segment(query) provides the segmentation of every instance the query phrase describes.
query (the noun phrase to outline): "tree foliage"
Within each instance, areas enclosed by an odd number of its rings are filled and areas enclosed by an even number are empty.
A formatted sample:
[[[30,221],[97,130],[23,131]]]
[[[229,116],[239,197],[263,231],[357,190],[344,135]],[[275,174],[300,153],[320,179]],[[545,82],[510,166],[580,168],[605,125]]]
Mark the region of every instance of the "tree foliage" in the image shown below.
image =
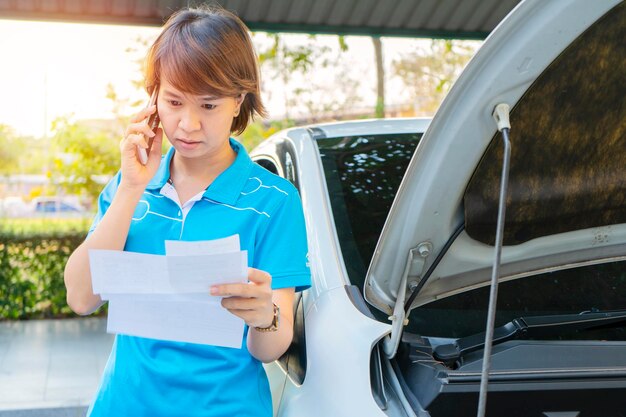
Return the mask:
[[[81,195],[88,198],[91,202],[95,201],[103,186],[102,176],[109,177],[115,174],[119,168],[120,155],[119,148],[120,138],[113,134],[99,129],[90,128],[83,124],[70,121],[66,118],[58,118],[53,123],[53,129],[55,133],[52,139],[53,161],[50,174],[52,183],[62,191],[69,194]]]
[[[432,115],[435,111],[469,60],[474,54],[478,46],[477,42],[466,41],[433,39],[429,48],[418,49],[412,52],[403,55],[392,63],[392,71],[394,75],[400,77],[408,91],[414,99],[416,111],[419,115]]]
[[[45,167],[47,167],[46,148],[46,144],[44,140],[35,138],[31,136],[20,135],[10,126],[0,124],[0,175],[6,176],[14,174],[42,174]]]
[[[7,175],[16,173],[20,171],[20,167],[21,161],[26,149],[26,145],[25,141],[21,140],[15,132],[10,126],[0,124],[0,175]]]
[[[345,53],[349,47],[344,36],[337,36],[337,49],[322,43],[317,35],[302,36],[276,33],[267,35],[271,41],[269,46],[256,45],[259,55],[259,61],[263,77],[275,80],[280,80],[286,119],[291,120],[297,115],[306,122],[317,121],[331,114],[340,114],[361,102],[359,91],[362,79],[351,72],[350,63],[345,60]],[[275,92],[267,89],[263,91],[269,99]]]
[[[247,150],[250,151],[265,139],[281,130],[295,126],[294,122],[290,120],[281,120],[268,122],[257,120],[250,124],[242,134],[236,138],[237,140],[242,143]]]

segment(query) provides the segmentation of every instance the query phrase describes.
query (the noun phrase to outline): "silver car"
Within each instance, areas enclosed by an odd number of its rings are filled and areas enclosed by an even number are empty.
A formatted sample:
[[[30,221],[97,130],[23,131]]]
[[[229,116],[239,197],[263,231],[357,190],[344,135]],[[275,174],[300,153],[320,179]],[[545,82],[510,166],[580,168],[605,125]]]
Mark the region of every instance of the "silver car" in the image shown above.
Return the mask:
[[[284,357],[268,366],[276,416],[476,416],[478,406],[492,276],[497,249],[501,248],[497,297],[485,411],[488,416],[626,416],[626,168],[626,3],[616,0],[524,0],[491,34],[454,86],[432,121],[416,119],[358,121],[302,127],[279,132],[252,152],[254,161],[291,181],[299,188],[305,209],[313,287],[302,294],[295,307],[295,338]],[[502,183],[504,126],[492,117],[499,104],[509,105],[511,153],[507,180]],[[502,234],[498,234],[499,193],[504,185],[507,190]]]

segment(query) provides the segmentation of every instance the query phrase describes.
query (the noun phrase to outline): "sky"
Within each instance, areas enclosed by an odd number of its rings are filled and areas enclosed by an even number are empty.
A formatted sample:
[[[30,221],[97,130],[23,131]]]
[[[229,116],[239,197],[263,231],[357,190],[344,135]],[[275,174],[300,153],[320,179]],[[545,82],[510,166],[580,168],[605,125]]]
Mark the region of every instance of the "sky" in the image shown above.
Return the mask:
[[[111,115],[111,102],[105,98],[107,84],[111,83],[124,95],[137,94],[130,81],[139,78],[139,70],[131,55],[125,51],[137,37],[155,37],[159,28],[85,24],[79,24],[0,20],[0,90],[4,95],[4,100],[0,100],[0,123],[10,125],[20,133],[42,136],[45,125],[58,116],[72,114],[78,119],[87,118],[103,118]]]
[[[0,20],[0,90],[5,97],[0,102],[0,124],[10,125],[20,134],[41,137],[52,120],[61,116],[71,116],[74,120],[85,119],[104,119],[113,117],[111,100],[106,99],[107,84],[112,84],[120,97],[136,100],[147,99],[144,92],[134,87],[131,81],[142,79],[136,60],[144,55],[145,51],[130,53],[126,51],[130,47],[138,47],[137,38],[153,41],[161,29],[153,27]],[[349,67],[356,77],[367,79],[360,92],[368,102],[375,102],[374,88],[375,84],[373,49],[370,37],[346,37],[349,48],[345,58],[354,62]],[[272,118],[280,118],[285,112],[280,83],[262,76],[265,85],[264,100]],[[408,51],[424,40],[394,38],[383,40],[385,60],[387,67],[393,58],[404,51]],[[337,38],[333,36],[318,36],[318,41],[337,48]],[[254,42],[263,42],[264,33],[256,33]],[[399,88],[392,80],[387,89]],[[294,39],[303,39],[304,35],[289,35]],[[333,68],[326,68],[326,72],[332,72]],[[129,108],[126,114],[135,112]],[[395,101],[393,95],[388,102]]]

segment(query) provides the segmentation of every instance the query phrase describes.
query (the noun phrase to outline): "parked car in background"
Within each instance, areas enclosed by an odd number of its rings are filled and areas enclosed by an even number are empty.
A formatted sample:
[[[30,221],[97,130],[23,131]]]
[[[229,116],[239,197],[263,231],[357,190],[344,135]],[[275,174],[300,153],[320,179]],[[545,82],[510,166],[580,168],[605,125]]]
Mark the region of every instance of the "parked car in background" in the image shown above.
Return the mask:
[[[78,196],[43,196],[33,198],[31,202],[26,202],[20,197],[8,197],[0,201],[0,217],[26,218],[41,217],[88,217],[92,215],[80,202]]]
[[[20,217],[28,215],[30,211],[30,207],[24,201],[21,197],[15,196],[11,196],[0,199],[0,217]]]
[[[626,3],[620,1],[526,0],[495,29],[461,75],[432,121],[417,119],[357,121],[295,128],[277,133],[250,153],[259,165],[290,180],[300,191],[305,211],[313,286],[296,299],[294,343],[282,358],[268,366],[276,416],[476,416],[496,228],[502,161],[502,138],[491,115],[496,105],[507,102],[511,109],[511,155],[495,334],[487,406],[487,416],[624,416],[626,411],[626,133],[625,76]]]
[[[31,205],[31,211],[37,215],[64,215],[68,216],[85,214],[85,209],[80,203],[77,196],[69,197],[47,196],[49,197],[37,197],[32,200]]]

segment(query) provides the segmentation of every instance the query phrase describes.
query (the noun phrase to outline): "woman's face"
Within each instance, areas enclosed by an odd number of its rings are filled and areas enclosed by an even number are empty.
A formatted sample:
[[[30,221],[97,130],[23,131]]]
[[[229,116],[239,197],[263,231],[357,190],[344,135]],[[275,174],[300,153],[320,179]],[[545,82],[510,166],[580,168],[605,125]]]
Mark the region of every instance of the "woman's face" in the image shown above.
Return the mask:
[[[173,87],[166,79],[162,79],[157,102],[158,112],[164,132],[170,142],[180,156],[187,158],[201,158],[219,154],[228,144],[233,118],[238,114],[244,95],[235,98],[231,97],[222,97],[200,96],[182,92]]]

